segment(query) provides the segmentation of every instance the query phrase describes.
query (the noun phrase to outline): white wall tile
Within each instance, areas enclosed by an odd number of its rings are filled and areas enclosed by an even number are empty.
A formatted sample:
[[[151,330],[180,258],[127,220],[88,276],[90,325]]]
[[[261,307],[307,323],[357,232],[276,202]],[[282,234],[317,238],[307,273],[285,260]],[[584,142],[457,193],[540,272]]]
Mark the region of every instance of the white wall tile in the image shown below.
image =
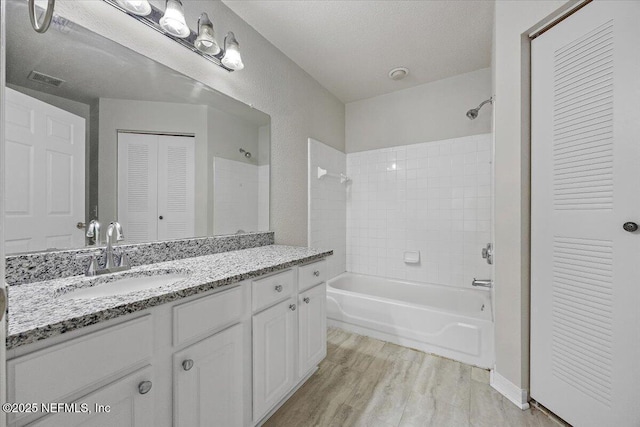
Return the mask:
[[[492,270],[480,256],[482,247],[490,241],[491,207],[492,201],[490,188],[491,158],[491,135],[485,134],[475,136],[348,154],[346,161],[347,173],[353,180],[346,198],[346,244],[347,271],[364,274],[372,274],[393,278],[470,288],[473,277],[489,278]],[[420,250],[421,261],[419,265],[404,264],[403,253],[407,250]]]

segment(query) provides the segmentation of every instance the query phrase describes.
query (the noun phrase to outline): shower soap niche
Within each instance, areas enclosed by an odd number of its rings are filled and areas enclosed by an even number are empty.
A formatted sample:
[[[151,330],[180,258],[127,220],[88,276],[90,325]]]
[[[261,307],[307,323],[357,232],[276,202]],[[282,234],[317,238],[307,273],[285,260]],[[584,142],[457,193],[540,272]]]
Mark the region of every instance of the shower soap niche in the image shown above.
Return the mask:
[[[404,254],[404,262],[407,264],[418,264],[420,261],[420,251],[405,251]]]

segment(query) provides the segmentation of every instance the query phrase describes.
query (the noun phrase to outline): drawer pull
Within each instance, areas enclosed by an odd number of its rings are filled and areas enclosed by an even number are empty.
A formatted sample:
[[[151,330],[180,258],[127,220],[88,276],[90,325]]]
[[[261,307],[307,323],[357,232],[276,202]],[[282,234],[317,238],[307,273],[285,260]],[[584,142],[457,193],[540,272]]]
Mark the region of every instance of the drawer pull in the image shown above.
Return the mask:
[[[291,304],[289,307],[289,308],[291,311],[295,311],[296,310],[296,306],[295,304]]]
[[[194,363],[195,362],[191,359],[187,359],[182,362],[182,366],[185,371],[189,371],[193,367]]]
[[[313,273],[314,276],[319,277],[320,273],[320,271],[319,270],[315,270]]]
[[[303,301],[307,304],[311,303],[310,302],[310,298],[309,297],[305,297],[304,299],[303,297]]]
[[[276,285],[275,288],[276,292],[282,292],[283,288],[283,286],[281,285]]]
[[[151,390],[152,386],[152,382],[150,381],[142,381],[138,386],[139,393],[142,394],[146,394]]]

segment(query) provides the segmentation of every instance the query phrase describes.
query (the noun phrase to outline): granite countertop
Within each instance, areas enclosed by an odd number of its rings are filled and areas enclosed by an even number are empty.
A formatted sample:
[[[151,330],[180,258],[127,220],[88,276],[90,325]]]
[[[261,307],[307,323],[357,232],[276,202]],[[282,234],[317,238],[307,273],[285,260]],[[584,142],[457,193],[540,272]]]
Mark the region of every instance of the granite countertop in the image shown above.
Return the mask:
[[[248,279],[329,256],[332,251],[290,246],[270,245],[260,247],[140,266],[123,272],[94,277],[76,276],[9,287],[9,303],[7,348],[11,349],[103,321],[233,284]],[[147,276],[166,273],[188,274],[187,278],[168,285],[118,295],[81,299],[73,299],[62,296],[75,289],[110,282],[119,278]]]

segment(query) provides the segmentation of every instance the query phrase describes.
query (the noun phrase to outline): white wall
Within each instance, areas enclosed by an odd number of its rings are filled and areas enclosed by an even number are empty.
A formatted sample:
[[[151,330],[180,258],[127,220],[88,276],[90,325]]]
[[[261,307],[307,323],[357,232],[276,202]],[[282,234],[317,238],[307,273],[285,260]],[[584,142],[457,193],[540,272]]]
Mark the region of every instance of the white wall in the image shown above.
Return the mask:
[[[213,217],[213,226],[214,234],[234,234],[241,230],[245,232],[258,231],[268,231],[260,229],[260,208],[268,208],[268,206],[260,205],[260,189],[265,187],[260,185],[260,167],[253,164],[217,157],[213,158],[213,180],[211,184],[214,188]]]
[[[219,1],[184,1],[186,19],[194,29],[200,12],[205,11],[215,17],[216,33],[221,36],[232,30],[240,42],[245,69],[239,72],[229,73],[101,1],[58,0],[55,12],[69,19],[148,57],[173,68],[271,116],[271,177],[271,228],[278,243],[303,245],[307,244],[307,185],[306,180],[307,140],[309,136],[319,139],[344,151],[344,105],[298,66]]]
[[[317,168],[320,167],[330,173],[335,174],[346,173],[346,157],[344,153],[315,140],[309,139],[309,246],[322,248],[333,249],[334,255],[328,258],[328,278],[334,277],[346,270],[346,199],[349,186],[341,183],[339,178],[326,176],[318,180]]]
[[[529,80],[529,31],[569,4],[565,1],[497,1],[495,9],[493,76],[496,97],[495,110],[495,314],[496,372],[519,388],[528,390],[529,380],[529,232],[530,205],[529,128],[530,85]]]
[[[218,109],[209,107],[207,110],[207,117],[208,135],[211,158],[216,157],[220,157],[235,161],[257,165],[259,157],[259,126],[251,123],[235,115],[222,111]],[[245,157],[239,150],[241,147],[253,155],[249,158]]]
[[[481,249],[490,241],[491,199],[490,175],[491,134],[473,136],[347,154],[347,172],[353,181],[347,200],[347,269],[351,272],[415,281],[462,287],[471,287],[472,278],[491,278],[491,267],[480,257]],[[406,264],[403,260],[404,251],[420,251],[419,264]]]
[[[347,153],[387,147],[441,140],[471,135],[487,133],[491,131],[491,106],[485,105],[477,119],[469,120],[464,113],[492,95],[491,84],[491,71],[487,68],[360,101],[346,104],[346,149]]]

